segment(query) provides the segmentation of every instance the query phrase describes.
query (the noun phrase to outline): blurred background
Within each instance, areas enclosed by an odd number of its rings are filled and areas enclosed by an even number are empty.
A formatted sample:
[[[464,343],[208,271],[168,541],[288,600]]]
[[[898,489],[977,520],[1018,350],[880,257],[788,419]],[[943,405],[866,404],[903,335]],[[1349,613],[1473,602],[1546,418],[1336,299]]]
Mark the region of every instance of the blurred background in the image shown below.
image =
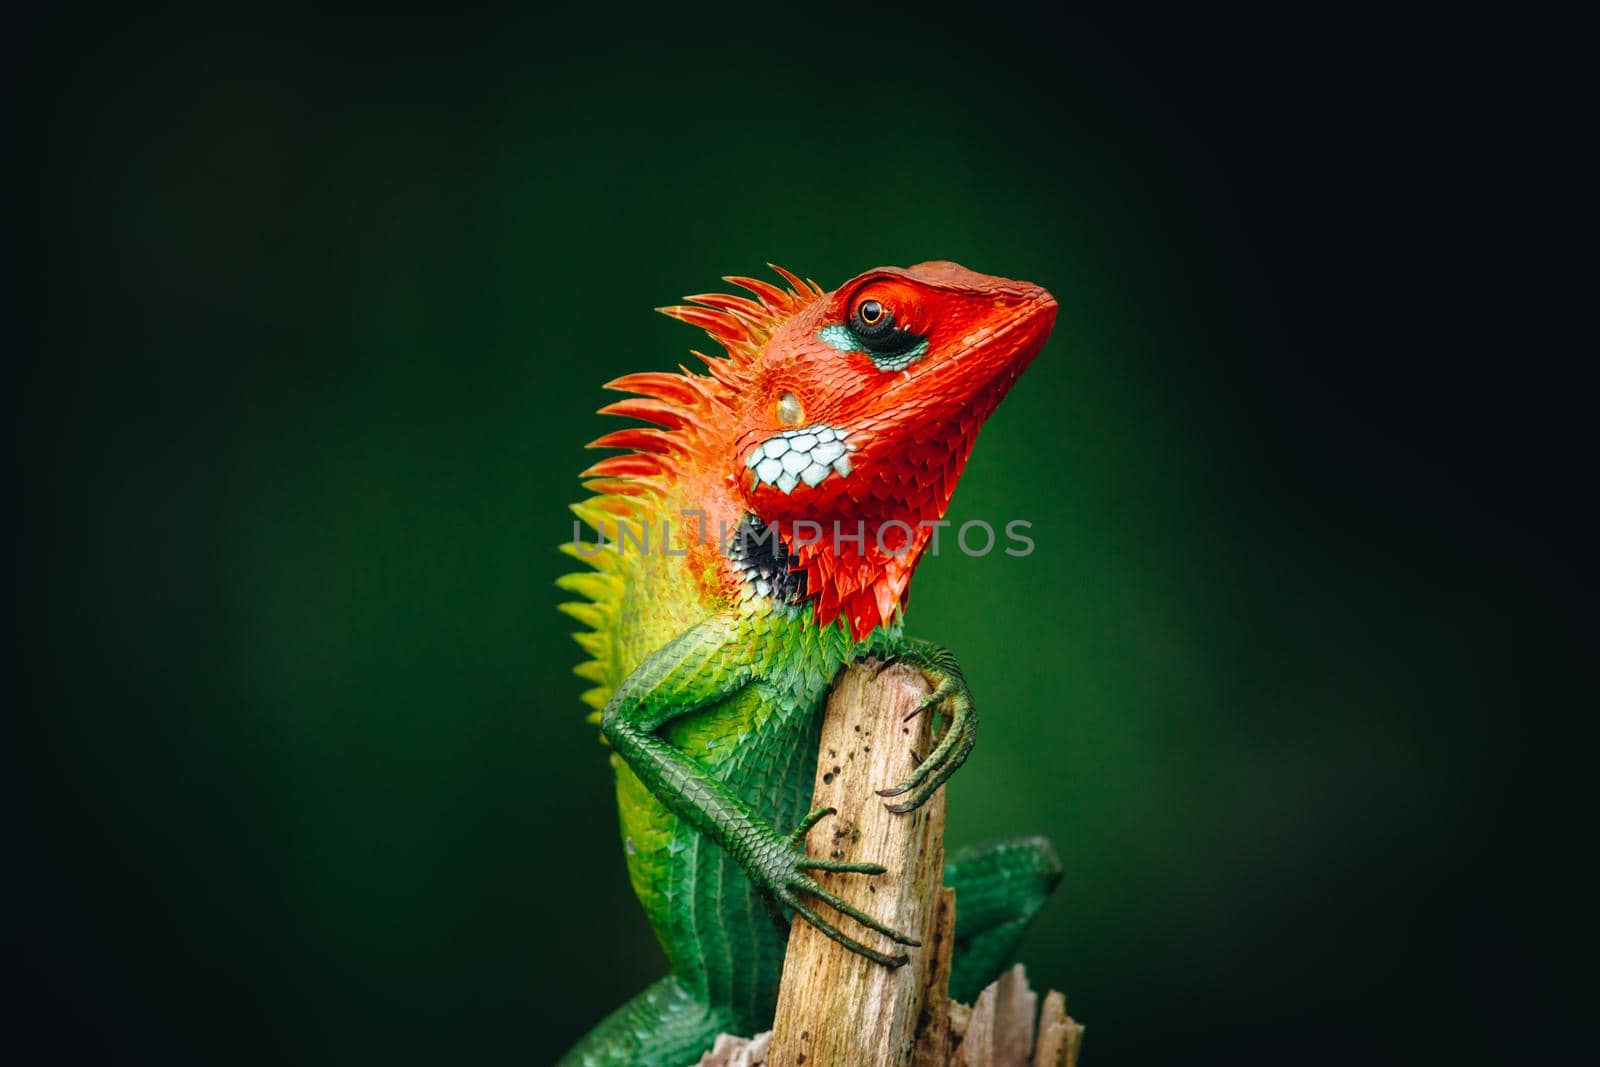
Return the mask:
[[[764,12],[416,17],[24,12],[10,36],[22,270],[11,395],[17,454],[15,706],[11,959],[58,1048],[173,1062],[546,1061],[664,966],[624,878],[605,753],[579,704],[571,623],[553,609],[586,442],[608,429],[599,384],[623,372],[673,368],[704,337],[649,310],[775,260],[829,287],[868,267],[940,258],[1049,286],[1063,306],[1053,340],[986,429],[949,517],[1032,520],[1034,556],[929,559],[914,582],[909,628],[957,650],[986,715],[980,747],[950,788],[951,846],[1035,831],[1055,840],[1067,876],[1023,948],[1035,986],[1060,988],[1088,1030],[1085,1063],[1378,1061],[1558,1055],[1580,990],[1558,976],[1594,923],[1569,874],[1594,825],[1574,837],[1558,789],[1582,778],[1577,748],[1533,754],[1536,709],[1584,707],[1566,678],[1591,626],[1538,501],[1582,487],[1525,460],[1563,431],[1529,404],[1516,352],[1490,372],[1455,343],[1488,309],[1442,282],[1492,226],[1465,180],[1506,121],[1455,62],[1454,28],[1250,25],[1207,17],[1124,31],[1015,10],[872,12],[789,7]]]

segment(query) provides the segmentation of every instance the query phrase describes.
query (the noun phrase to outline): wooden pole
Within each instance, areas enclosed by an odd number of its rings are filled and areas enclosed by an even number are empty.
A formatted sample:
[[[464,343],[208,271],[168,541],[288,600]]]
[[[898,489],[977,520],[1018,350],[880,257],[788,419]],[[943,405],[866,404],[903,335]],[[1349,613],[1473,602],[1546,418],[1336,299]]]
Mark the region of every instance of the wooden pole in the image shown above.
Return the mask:
[[[906,951],[911,963],[893,970],[852,953],[796,916],[790,937],[767,1064],[777,1067],[908,1067],[915,1051],[921,1063],[946,1046],[946,998],[954,904],[948,899],[940,910],[945,810],[943,789],[915,813],[891,814],[875,791],[900,781],[930,749],[931,714],[906,721],[930,691],[918,672],[897,664],[880,672],[871,664],[848,669],[834,687],[824,719],[813,805],[838,809],[809,833],[808,846],[813,855],[884,865],[888,872],[878,876],[816,872],[820,883],[863,911],[923,942],[922,947],[904,949],[816,901],[816,908],[853,936],[891,953]]]

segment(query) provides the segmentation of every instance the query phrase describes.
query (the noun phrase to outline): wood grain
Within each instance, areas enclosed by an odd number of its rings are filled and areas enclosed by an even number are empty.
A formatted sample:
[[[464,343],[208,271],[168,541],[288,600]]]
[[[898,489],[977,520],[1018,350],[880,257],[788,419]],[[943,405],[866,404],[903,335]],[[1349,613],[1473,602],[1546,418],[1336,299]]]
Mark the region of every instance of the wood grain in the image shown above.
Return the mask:
[[[877,673],[872,665],[849,668],[835,686],[825,714],[813,803],[838,810],[811,830],[807,844],[812,855],[885,865],[887,873],[877,876],[816,872],[822,885],[870,915],[923,941],[923,947],[903,948],[817,902],[818,910],[848,934],[887,952],[907,952],[910,964],[892,969],[870,961],[833,942],[797,916],[792,927],[767,1063],[776,1067],[908,1067],[916,1045],[928,982],[939,984],[941,1009],[948,976],[949,927],[938,939],[937,906],[942,883],[945,801],[943,789],[917,812],[891,814],[875,791],[900,781],[930,749],[930,714],[906,720],[930,691],[919,673],[898,664]],[[922,1034],[933,1024],[923,1018]]]

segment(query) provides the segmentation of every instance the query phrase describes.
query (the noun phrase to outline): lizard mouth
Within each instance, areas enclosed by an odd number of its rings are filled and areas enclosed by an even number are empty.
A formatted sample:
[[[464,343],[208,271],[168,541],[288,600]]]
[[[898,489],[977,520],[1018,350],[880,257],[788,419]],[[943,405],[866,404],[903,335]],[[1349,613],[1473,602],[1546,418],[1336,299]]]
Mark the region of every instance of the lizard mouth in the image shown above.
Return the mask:
[[[772,485],[787,495],[800,485],[815,488],[831,475],[848,476],[851,472],[849,453],[854,447],[848,443],[849,430],[824,424],[815,424],[803,428],[785,431],[758,444],[747,455],[745,465],[752,473],[752,490],[761,484]]]

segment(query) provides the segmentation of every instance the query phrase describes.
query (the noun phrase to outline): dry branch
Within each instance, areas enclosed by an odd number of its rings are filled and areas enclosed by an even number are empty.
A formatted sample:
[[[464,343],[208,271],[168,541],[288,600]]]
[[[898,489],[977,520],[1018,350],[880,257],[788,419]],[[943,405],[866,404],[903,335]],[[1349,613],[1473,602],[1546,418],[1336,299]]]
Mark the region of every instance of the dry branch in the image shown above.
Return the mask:
[[[776,1067],[852,1067],[859,1064],[904,1067],[909,1064],[928,980],[929,958],[936,959],[934,916],[942,882],[944,810],[943,790],[914,814],[891,814],[875,791],[900,781],[930,749],[930,715],[911,717],[930,691],[919,673],[899,665],[878,672],[871,665],[847,670],[833,689],[824,718],[813,804],[838,809],[810,832],[809,849],[815,855],[886,866],[884,875],[826,874],[819,879],[829,889],[886,924],[921,940],[923,947],[906,949],[911,963],[893,970],[855,954],[796,916],[789,941],[768,1062]],[[881,936],[841,918],[851,934],[892,951],[902,951]]]

